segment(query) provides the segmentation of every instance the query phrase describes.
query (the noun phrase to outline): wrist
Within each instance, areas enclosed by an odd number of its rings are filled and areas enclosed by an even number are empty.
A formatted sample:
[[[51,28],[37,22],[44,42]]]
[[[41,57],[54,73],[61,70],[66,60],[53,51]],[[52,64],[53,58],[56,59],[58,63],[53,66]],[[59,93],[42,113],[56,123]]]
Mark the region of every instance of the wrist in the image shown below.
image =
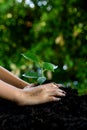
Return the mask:
[[[24,91],[22,89],[18,89],[15,95],[15,101],[17,105],[20,105],[22,102],[24,95]]]
[[[26,97],[27,92],[26,91],[28,90],[23,89],[19,89],[16,95],[16,104],[22,106],[27,104],[27,95]],[[28,95],[29,95],[29,94],[28,93]]]
[[[32,87],[34,87],[38,84],[33,83],[31,84],[26,85],[23,89],[28,89]]]

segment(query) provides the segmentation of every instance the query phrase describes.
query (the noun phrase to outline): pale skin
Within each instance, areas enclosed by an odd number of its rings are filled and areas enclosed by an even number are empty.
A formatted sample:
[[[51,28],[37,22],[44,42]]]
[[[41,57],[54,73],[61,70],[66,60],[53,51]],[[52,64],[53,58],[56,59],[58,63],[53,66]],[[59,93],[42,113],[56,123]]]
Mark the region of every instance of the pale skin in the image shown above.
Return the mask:
[[[61,89],[60,84],[57,84],[51,83],[35,86],[33,85],[35,84],[30,84],[21,79],[12,73],[10,72],[6,69],[0,66],[0,97],[11,101],[16,103],[18,105],[34,105],[50,102],[54,101],[58,101],[63,97],[65,96],[65,92]]]

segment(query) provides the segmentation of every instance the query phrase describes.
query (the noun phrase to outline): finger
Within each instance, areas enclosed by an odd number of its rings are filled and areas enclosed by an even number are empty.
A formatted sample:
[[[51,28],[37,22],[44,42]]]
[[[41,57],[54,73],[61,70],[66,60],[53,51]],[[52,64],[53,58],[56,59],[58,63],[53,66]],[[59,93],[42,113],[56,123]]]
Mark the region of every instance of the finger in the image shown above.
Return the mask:
[[[66,94],[66,92],[65,91],[58,88],[57,91],[61,92],[62,93]]]
[[[67,93],[65,91],[60,88],[65,87],[63,86],[65,85],[61,84],[54,83],[54,85],[55,85],[61,90],[62,90],[63,93]]]
[[[66,95],[66,92],[55,85],[53,86],[48,90],[53,91],[58,91],[62,93],[65,93]]]
[[[55,83],[56,86],[60,87],[64,87],[64,85],[63,84],[59,84]]]
[[[48,101],[60,101],[61,99],[62,98],[53,97],[49,97]]]
[[[56,96],[65,96],[65,93],[57,92],[56,91]]]
[[[65,93],[61,92],[58,90],[52,90],[54,91],[50,91],[49,94],[49,95],[54,96],[65,96]]]

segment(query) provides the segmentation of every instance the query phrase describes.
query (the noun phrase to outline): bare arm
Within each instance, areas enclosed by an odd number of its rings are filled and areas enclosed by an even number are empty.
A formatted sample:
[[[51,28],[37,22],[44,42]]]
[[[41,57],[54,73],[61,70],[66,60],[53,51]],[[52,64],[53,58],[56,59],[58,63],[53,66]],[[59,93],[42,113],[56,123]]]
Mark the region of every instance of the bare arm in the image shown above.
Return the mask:
[[[14,102],[18,102],[18,98],[20,97],[20,91],[21,89],[15,87],[9,84],[4,82],[5,81],[0,80],[0,98],[5,98],[3,99],[9,100]]]
[[[19,105],[32,105],[44,103],[53,101],[57,101],[60,100],[60,96],[65,96],[64,91],[60,90],[59,87],[53,84],[52,83],[39,86],[35,87],[27,88],[28,89],[23,89],[17,88],[1,80],[0,81],[0,98],[3,98],[11,101],[14,102]]]
[[[19,88],[23,88],[30,85],[30,84],[21,79],[12,73],[10,72],[6,69],[0,66],[0,79],[6,82],[7,83]]]

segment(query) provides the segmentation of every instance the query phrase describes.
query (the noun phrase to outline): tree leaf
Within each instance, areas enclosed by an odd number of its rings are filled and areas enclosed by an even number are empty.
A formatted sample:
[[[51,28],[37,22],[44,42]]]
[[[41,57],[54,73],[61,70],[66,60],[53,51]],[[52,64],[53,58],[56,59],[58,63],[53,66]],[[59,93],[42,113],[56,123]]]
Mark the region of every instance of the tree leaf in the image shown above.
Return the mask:
[[[38,83],[41,84],[46,81],[46,77],[42,76],[44,77],[39,77],[37,80]]]
[[[31,72],[28,72],[22,75],[23,76],[27,78],[38,78],[38,74],[35,72],[29,71]]]
[[[47,70],[54,71],[54,69],[57,69],[59,67],[51,63],[45,62],[43,62],[43,68]]]

